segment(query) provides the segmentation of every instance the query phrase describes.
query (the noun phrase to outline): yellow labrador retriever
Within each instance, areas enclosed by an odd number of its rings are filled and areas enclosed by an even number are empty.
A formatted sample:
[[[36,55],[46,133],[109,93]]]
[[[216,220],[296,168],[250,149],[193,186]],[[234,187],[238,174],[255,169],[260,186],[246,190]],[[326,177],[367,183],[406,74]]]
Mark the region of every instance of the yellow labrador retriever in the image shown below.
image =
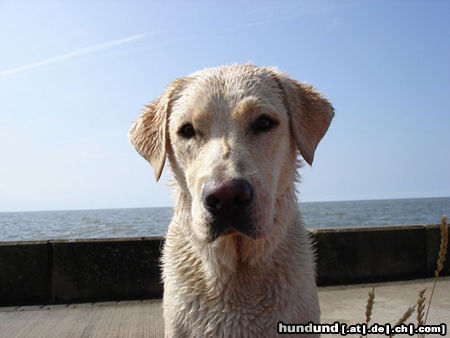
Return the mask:
[[[298,150],[306,162],[312,163],[316,147],[326,132],[334,114],[331,104],[310,86],[292,79],[272,68],[238,64],[205,69],[174,81],[135,121],[129,133],[131,141],[139,153],[150,162],[158,181],[167,155],[174,176],[175,204],[174,216],[169,226],[162,257],[164,289],[163,308],[166,337],[269,337],[277,335],[277,323],[304,323],[321,321],[316,287],[314,255],[307,232],[302,225],[294,185],[301,162],[297,160]]]

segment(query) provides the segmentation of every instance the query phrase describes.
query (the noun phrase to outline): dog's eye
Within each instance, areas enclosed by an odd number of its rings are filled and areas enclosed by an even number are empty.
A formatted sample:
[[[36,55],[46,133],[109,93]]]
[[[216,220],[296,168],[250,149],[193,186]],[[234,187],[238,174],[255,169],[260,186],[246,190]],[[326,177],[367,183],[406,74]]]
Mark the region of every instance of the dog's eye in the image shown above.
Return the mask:
[[[278,123],[269,117],[265,115],[263,115],[258,118],[252,125],[252,129],[255,133],[266,132],[274,128]]]
[[[186,123],[179,129],[178,134],[187,139],[189,139],[193,137],[196,133],[194,128],[192,124],[188,123]]]

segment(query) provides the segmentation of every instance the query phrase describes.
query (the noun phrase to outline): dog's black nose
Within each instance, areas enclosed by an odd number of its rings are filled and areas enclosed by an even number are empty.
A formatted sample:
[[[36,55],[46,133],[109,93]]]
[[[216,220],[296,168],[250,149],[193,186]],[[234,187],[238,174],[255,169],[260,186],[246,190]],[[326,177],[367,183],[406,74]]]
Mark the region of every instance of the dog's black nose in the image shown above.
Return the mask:
[[[245,211],[252,201],[253,195],[253,189],[249,182],[243,179],[235,179],[226,181],[219,184],[212,182],[206,182],[203,189],[202,198],[206,209],[216,216],[238,213]]]

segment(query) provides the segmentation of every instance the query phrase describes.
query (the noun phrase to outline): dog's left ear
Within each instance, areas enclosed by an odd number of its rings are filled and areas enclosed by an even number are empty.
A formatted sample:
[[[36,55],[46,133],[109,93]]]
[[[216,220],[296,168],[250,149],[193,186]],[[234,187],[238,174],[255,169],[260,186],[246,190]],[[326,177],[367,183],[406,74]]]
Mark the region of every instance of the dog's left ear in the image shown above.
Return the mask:
[[[182,78],[175,81],[154,101],[144,109],[142,113],[134,122],[128,134],[131,142],[140,155],[146,159],[152,166],[156,180],[157,182],[161,175],[165,162],[168,143],[168,121],[173,100],[175,100],[180,90],[181,85],[184,80]]]
[[[314,90],[312,86],[304,83],[300,83],[284,75],[277,74],[278,81],[284,95],[284,99],[286,107],[290,116],[291,129],[295,139],[298,148],[301,154],[308,164],[312,164],[316,147],[326,132],[334,115],[334,109],[330,103],[321,94]]]

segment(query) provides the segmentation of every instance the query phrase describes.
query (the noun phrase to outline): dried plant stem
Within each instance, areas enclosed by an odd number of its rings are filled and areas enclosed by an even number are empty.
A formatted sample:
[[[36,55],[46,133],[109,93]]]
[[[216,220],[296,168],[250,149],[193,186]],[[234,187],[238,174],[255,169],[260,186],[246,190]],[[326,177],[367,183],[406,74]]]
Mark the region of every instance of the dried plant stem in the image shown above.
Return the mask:
[[[419,297],[417,303],[417,325],[423,325],[424,323],[423,321],[425,304],[424,304],[426,297],[425,299],[424,294],[426,290],[426,288],[419,292]]]
[[[434,292],[439,275],[440,271],[443,269],[443,265],[445,260],[446,252],[447,254],[448,238],[448,229],[446,219],[446,214],[442,215],[441,229],[440,233],[441,237],[439,254],[437,262],[437,270],[435,270],[435,278],[427,309],[426,315],[425,316],[424,325],[426,324]]]
[[[413,313],[416,306],[416,305],[413,306],[408,308],[407,310],[400,319],[399,319],[395,325],[396,326],[403,324],[411,315]],[[390,337],[393,337],[395,334],[396,333],[392,334],[391,333]]]
[[[374,302],[375,294],[374,292],[375,288],[371,288],[373,289],[368,293],[368,298],[366,306],[366,314],[365,312],[366,318],[366,322],[365,320],[366,325],[368,324],[371,318],[372,311]],[[362,336],[360,336],[360,338],[364,337]]]
[[[425,304],[426,297],[424,296],[426,289],[425,287],[424,289],[419,292],[419,297],[417,303],[417,325],[424,325],[423,319],[424,315]],[[426,336],[423,334],[418,334],[417,336],[418,338]]]
[[[441,228],[441,238],[439,255],[437,263],[438,268],[435,272],[436,278],[442,270],[444,264],[447,251],[448,241],[448,229],[446,219],[446,214],[442,215]]]
[[[367,301],[366,310],[366,314],[365,312],[366,318],[366,324],[368,324],[371,318],[372,311],[374,302],[375,294],[374,292],[375,288],[371,288],[373,289],[368,293],[369,296]]]

